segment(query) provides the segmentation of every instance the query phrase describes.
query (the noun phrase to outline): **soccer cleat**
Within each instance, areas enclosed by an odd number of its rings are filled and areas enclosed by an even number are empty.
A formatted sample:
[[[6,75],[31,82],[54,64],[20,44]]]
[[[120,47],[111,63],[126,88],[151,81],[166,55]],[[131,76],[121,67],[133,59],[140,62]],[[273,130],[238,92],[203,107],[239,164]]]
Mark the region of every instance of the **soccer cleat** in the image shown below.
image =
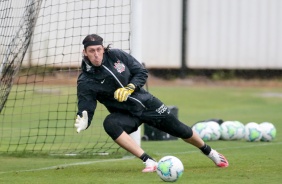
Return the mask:
[[[212,149],[209,155],[207,156],[219,167],[228,167],[229,164],[227,160],[223,155],[219,153],[215,150]]]
[[[151,159],[147,159],[147,161],[143,163],[146,165],[144,169],[143,168],[142,172],[155,172],[157,168],[157,162]]]

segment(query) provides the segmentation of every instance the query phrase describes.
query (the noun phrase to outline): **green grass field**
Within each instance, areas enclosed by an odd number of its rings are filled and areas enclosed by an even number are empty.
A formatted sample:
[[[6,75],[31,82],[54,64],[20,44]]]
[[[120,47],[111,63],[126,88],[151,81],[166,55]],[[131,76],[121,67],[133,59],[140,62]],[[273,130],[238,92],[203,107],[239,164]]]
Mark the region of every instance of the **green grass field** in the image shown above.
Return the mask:
[[[177,183],[199,184],[224,183],[235,184],[240,183],[266,183],[275,184],[281,183],[282,164],[281,160],[282,148],[282,123],[282,89],[273,87],[272,88],[258,87],[241,87],[219,86],[154,87],[152,86],[149,91],[159,98],[168,105],[174,105],[178,107],[180,120],[190,125],[200,120],[215,118],[221,118],[224,120],[238,120],[245,124],[252,121],[259,123],[266,121],[272,122],[276,126],[277,132],[277,138],[272,142],[247,142],[243,140],[239,141],[220,141],[208,142],[208,144],[225,155],[228,159],[230,164],[228,168],[218,168],[197,149],[187,144],[180,140],[175,141],[148,141],[142,142],[142,146],[145,151],[157,159],[167,155],[174,155],[181,159],[184,165],[185,169],[183,176]],[[130,154],[126,154],[124,158],[120,159],[104,157],[98,158],[53,157],[49,156],[27,156],[21,157],[2,155],[0,157],[0,183],[31,184],[75,183],[88,184],[92,183],[117,184],[129,184],[136,183],[140,184],[165,183],[154,173],[141,173],[144,166],[138,158],[133,158]]]

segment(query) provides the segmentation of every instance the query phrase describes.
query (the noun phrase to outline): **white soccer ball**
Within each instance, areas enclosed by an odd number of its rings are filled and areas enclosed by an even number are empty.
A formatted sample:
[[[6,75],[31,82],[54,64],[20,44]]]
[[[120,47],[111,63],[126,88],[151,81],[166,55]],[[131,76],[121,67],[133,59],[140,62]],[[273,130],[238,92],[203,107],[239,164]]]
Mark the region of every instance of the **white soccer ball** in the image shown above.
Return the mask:
[[[200,137],[203,141],[210,141],[212,139],[213,131],[209,126],[208,123],[204,122],[199,122],[195,124],[192,128],[192,130],[194,130]]]
[[[239,140],[244,138],[245,136],[245,125],[239,121],[234,121],[234,123],[237,129],[235,134],[234,139],[235,139]]]
[[[237,127],[236,123],[233,122],[235,121],[225,121],[220,125],[221,129],[221,139],[226,140],[234,140],[236,139],[237,131]]]
[[[262,131],[259,125],[260,124],[258,124],[254,122],[250,122],[245,125],[245,140],[251,142],[259,141],[262,137]]]
[[[272,123],[268,122],[263,122],[259,124],[260,127],[262,132],[262,136],[261,141],[272,141],[276,136],[276,129],[274,125]]]
[[[178,180],[182,175],[184,171],[184,167],[181,161],[177,157],[173,156],[165,156],[159,160],[157,168],[157,173],[160,178],[164,181],[169,182],[174,182]]]
[[[217,140],[219,140],[219,139],[221,135],[221,128],[219,124],[217,122],[213,121],[208,121],[210,122],[206,122],[208,126],[209,130],[210,128],[212,133],[210,136],[210,140],[212,141]]]

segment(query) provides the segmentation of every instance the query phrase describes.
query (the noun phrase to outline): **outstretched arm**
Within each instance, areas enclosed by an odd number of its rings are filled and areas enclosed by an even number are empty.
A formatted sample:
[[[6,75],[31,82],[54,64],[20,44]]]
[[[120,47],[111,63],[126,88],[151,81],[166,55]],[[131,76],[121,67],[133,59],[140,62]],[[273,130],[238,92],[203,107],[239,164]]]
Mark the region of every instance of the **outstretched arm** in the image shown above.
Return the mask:
[[[96,97],[95,93],[89,89],[89,86],[86,81],[82,81],[80,80],[78,81],[77,90],[78,106],[78,110],[77,115],[81,117],[83,116],[83,111],[86,111],[88,120],[87,123],[88,123],[86,129],[90,126],[94,113],[97,104]]]

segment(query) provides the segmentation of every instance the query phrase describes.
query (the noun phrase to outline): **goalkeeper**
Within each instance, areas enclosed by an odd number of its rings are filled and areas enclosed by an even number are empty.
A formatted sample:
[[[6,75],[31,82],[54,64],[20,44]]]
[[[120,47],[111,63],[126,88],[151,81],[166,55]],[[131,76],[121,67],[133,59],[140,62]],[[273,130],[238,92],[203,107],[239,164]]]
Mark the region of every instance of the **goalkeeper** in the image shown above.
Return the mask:
[[[173,136],[183,139],[183,141],[191,144],[198,148],[219,167],[228,167],[228,162],[225,157],[205,143],[191,128],[180,121],[173,115],[165,104],[144,89],[142,88],[146,82],[148,75],[147,71],[135,58],[123,51],[118,49],[110,49],[109,45],[106,47],[103,46],[103,38],[96,34],[86,35],[82,43],[84,47],[83,51],[82,68],[82,72],[78,78],[77,85],[78,109],[77,117],[75,125],[78,133],[86,129],[90,126],[96,107],[98,101],[105,106],[110,113],[105,119],[103,123],[104,128],[108,135],[120,146],[142,160],[146,164],[142,172],[152,172],[156,171],[157,162],[147,154],[143,150],[129,135],[131,133],[137,130],[142,123],[152,126]]]

